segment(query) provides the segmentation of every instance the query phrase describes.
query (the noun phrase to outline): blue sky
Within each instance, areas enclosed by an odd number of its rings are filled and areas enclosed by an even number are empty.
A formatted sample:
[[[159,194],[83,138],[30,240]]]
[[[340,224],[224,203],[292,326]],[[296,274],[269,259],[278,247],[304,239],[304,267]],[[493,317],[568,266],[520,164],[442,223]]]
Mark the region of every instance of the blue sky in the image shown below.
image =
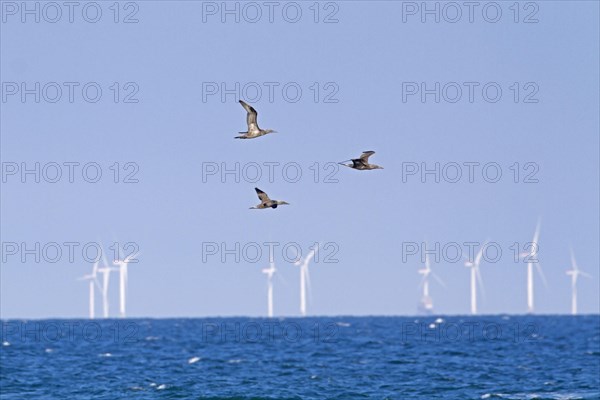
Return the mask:
[[[255,242],[299,243],[305,251],[315,242],[337,244],[336,263],[313,263],[311,315],[415,314],[420,293],[417,256],[403,257],[403,244],[426,241],[439,244],[493,241],[504,251],[501,261],[480,265],[487,294],[478,307],[482,313],[521,313],[526,311],[525,263],[513,261],[510,246],[531,241],[538,217],[542,219],[539,258],[548,281],[546,290],[536,274],[536,313],[568,313],[570,304],[569,249],[572,245],[581,268],[594,276],[579,281],[579,311],[599,313],[599,185],[598,4],[594,2],[538,2],[539,10],[522,9],[516,24],[510,2],[500,2],[503,17],[496,23],[487,22],[476,8],[472,24],[464,16],[458,23],[420,21],[419,16],[403,16],[402,2],[343,1],[321,9],[315,24],[313,2],[298,2],[303,14],[298,23],[287,22],[276,8],[272,24],[265,15],[257,23],[220,19],[220,15],[203,15],[203,8],[222,3],[144,1],[136,3],[138,23],[113,23],[112,2],[101,2],[102,17],[98,23],[85,22],[77,8],[72,24],[64,16],[57,23],[22,21],[3,8],[0,61],[3,96],[0,125],[3,171],[9,164],[98,163],[103,174],[98,183],[88,183],[77,174],[72,184],[64,177],[57,183],[26,181],[11,175],[1,184],[2,241],[43,245],[52,242],[135,242],[142,253],[138,264],[129,268],[128,317],[260,315],[266,314],[266,256],[257,263],[202,257],[203,242],[225,243],[228,248]],[[92,268],[78,253],[73,264],[65,257],[54,263],[6,255],[3,249],[0,289],[2,318],[86,317],[88,285],[75,279]],[[440,261],[432,266],[448,287],[431,284],[434,306],[439,313],[467,313],[469,309],[469,272],[461,262]],[[280,132],[254,140],[233,140],[245,127],[245,114],[233,93],[224,98],[202,92],[208,81],[232,88],[254,82],[263,89],[263,97],[252,103],[259,112],[259,125]],[[475,162],[500,166],[502,177],[497,183],[488,183],[477,169],[473,184],[464,177],[456,183],[401,175],[411,162],[433,168],[436,162],[443,166]],[[277,169],[272,183],[267,180],[265,167],[260,182],[201,175],[209,162],[233,168],[237,161],[242,167],[254,163],[298,163],[303,178],[292,184]],[[275,261],[283,280],[275,280],[275,315],[298,315],[298,269],[276,252]],[[473,103],[468,100],[466,89],[456,103],[411,95],[402,101],[407,82],[467,87],[464,82],[476,82]],[[7,94],[10,84],[56,82],[65,90],[56,104]],[[325,164],[355,157],[365,150],[377,151],[371,160],[386,169],[374,171],[336,170],[337,183],[324,183]],[[273,210],[248,210],[257,203],[254,186],[292,204]],[[138,165],[137,183],[113,183],[113,163]],[[103,89],[97,103],[85,102],[80,89],[91,81]],[[502,89],[502,97],[495,103],[484,100],[480,88],[491,82]],[[291,102],[280,90],[286,85],[303,89],[299,101]],[[526,162],[537,168],[537,183],[523,183]],[[117,312],[117,275],[111,276],[111,314]],[[74,101],[69,103],[64,82],[77,82]],[[137,103],[124,103],[122,96],[135,88]],[[523,23],[523,17],[534,11],[539,23]],[[519,163],[519,182],[514,184],[512,165]],[[314,183],[314,163],[322,170],[318,183]],[[523,102],[536,89],[537,104]],[[269,81],[275,88],[273,102],[267,96]],[[322,23],[332,11],[338,23]],[[113,100],[115,81],[120,89],[118,103]],[[334,102],[323,101],[335,89]],[[120,9],[119,21],[131,11]],[[516,103],[514,82],[521,89]]]

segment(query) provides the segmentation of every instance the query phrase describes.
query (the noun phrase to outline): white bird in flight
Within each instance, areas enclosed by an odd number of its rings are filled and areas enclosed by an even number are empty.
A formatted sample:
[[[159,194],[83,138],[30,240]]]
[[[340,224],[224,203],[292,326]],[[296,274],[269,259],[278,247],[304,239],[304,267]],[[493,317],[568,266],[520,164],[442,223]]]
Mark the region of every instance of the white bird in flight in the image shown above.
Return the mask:
[[[245,102],[241,100],[238,101],[247,112],[247,119],[246,117],[247,125],[247,132],[238,132],[242,135],[234,137],[237,139],[251,139],[266,135],[270,133],[277,132],[270,129],[262,129],[258,126],[257,121],[257,111],[251,106]]]
[[[339,164],[355,169],[360,170],[365,170],[382,169],[384,168],[380,166],[375,164],[370,164],[368,161],[369,157],[376,153],[373,151],[364,151],[359,158],[347,160],[352,162],[352,164],[344,164],[344,162],[340,162]]]
[[[261,203],[256,206],[252,207],[249,208],[252,209],[262,209],[271,208],[275,209],[276,208],[280,205],[288,205],[290,204],[284,201],[272,200],[271,200],[266,193],[258,188],[255,188],[257,194],[261,202]]]

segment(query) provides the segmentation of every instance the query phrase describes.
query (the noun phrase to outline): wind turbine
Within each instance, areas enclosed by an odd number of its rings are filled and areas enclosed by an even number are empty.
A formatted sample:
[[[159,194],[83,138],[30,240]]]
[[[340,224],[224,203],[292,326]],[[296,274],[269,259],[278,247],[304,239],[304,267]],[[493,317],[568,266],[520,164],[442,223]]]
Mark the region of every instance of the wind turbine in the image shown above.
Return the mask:
[[[521,253],[519,257],[523,259],[527,258],[527,313],[534,313],[534,296],[533,273],[533,265],[535,264],[537,270],[545,286],[547,286],[546,279],[541,269],[539,261],[534,257],[538,254],[539,246],[540,222],[539,219],[536,228],[532,242],[531,241],[530,251]]]
[[[95,319],[95,286],[99,286],[97,278],[98,265],[98,261],[96,261],[93,266],[92,274],[85,275],[77,279],[80,280],[89,280],[89,319]]]
[[[306,293],[307,287],[310,291],[310,279],[308,266],[318,248],[318,243],[315,246],[302,261],[302,258],[301,258],[293,264],[300,267],[300,311],[302,316],[306,316]]]
[[[467,259],[464,265],[471,269],[470,289],[471,293],[471,314],[476,316],[477,312],[477,282],[481,289],[482,293],[484,293],[484,287],[479,268],[483,254],[484,249],[487,243],[486,241],[480,248],[480,249],[476,256],[474,261]]]
[[[272,279],[274,274],[276,271],[275,265],[273,259],[271,259],[269,268],[262,269],[261,271],[267,275],[268,283],[268,317],[271,318],[273,317],[273,283]]]
[[[139,255],[139,252],[128,256],[122,260],[118,259],[113,261],[113,264],[119,267],[119,295],[120,300],[119,305],[119,311],[121,319],[126,317],[126,291],[128,276],[128,264]],[[118,249],[120,258],[120,246]]]
[[[573,250],[571,249],[571,269],[566,271],[566,275],[571,275],[572,298],[571,305],[571,312],[572,316],[577,314],[577,278],[579,274],[585,277],[591,278],[591,276],[578,268],[575,258]]]
[[[431,276],[438,281],[441,285],[445,287],[445,285],[441,279],[431,270],[429,257],[427,253],[425,255],[425,268],[419,269],[418,273],[424,275],[419,286],[423,288],[423,293],[420,305],[420,309],[424,312],[430,314],[433,310],[433,304],[432,299],[429,294],[429,277]]]
[[[98,272],[102,273],[102,286],[101,288],[103,304],[103,317],[108,319],[109,315],[109,309],[108,292],[109,284],[110,272],[119,270],[116,268],[110,268],[107,262],[106,255],[102,248],[103,256],[103,267],[99,269],[98,268]]]

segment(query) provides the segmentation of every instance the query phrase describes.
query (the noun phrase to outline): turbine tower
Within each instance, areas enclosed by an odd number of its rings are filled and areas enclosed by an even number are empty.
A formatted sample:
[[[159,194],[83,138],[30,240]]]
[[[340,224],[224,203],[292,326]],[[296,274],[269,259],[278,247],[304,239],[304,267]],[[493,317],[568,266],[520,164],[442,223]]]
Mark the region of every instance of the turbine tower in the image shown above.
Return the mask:
[[[422,313],[431,314],[433,311],[433,303],[432,299],[429,294],[429,277],[431,276],[438,281],[441,285],[445,287],[445,285],[441,279],[431,270],[429,257],[427,253],[425,255],[425,268],[419,269],[418,273],[424,275],[419,286],[423,288],[423,294],[419,305],[419,309]]]
[[[128,264],[137,257],[140,253],[136,253],[128,256],[122,260],[114,260],[113,264],[119,266],[119,296],[120,300],[119,305],[119,315],[122,319],[126,317],[126,292],[128,277]],[[120,257],[120,250],[119,255]]]
[[[77,279],[80,280],[89,280],[89,319],[95,319],[95,286],[99,286],[97,278],[98,265],[98,261],[96,261],[93,266],[92,274],[85,275]]]
[[[571,269],[566,271],[566,275],[571,275],[571,286],[572,290],[571,309],[571,315],[577,315],[577,281],[578,275],[582,275],[582,276],[590,278],[591,276],[578,268],[575,258],[573,250],[571,248]]]
[[[272,258],[271,260],[269,268],[262,269],[262,272],[267,275],[268,283],[268,317],[271,318],[273,317],[273,276],[276,271],[275,265]]]
[[[308,266],[318,248],[318,244],[316,244],[314,249],[312,249],[304,259],[300,258],[299,260],[295,262],[295,265],[300,267],[300,312],[302,316],[306,316],[306,293],[307,289],[310,290],[310,279]]]
[[[487,242],[481,246],[479,251],[476,256],[474,261],[467,259],[464,265],[471,269],[470,274],[471,305],[470,306],[472,315],[477,315],[477,283],[480,287],[483,294],[484,292],[484,287],[479,268],[483,254],[484,249],[487,243]]]
[[[533,239],[530,246],[530,251],[524,252],[520,254],[520,258],[527,259],[527,312],[531,314],[534,312],[534,292],[533,269],[534,264],[545,286],[547,286],[545,277],[541,269],[539,261],[536,257],[538,255],[539,249],[540,220],[538,220]]]

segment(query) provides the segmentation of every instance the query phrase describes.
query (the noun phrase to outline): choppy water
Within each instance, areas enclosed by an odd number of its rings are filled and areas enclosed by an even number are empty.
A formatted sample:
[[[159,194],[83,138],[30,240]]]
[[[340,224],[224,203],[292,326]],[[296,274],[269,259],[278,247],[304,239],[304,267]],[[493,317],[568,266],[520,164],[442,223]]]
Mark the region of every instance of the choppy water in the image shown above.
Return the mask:
[[[175,319],[2,321],[0,399],[62,398],[67,399],[177,398],[182,399],[350,399],[361,398],[388,399],[437,398],[460,399],[600,399],[600,315],[575,317],[557,316],[533,317],[444,317],[436,322],[437,317],[359,317],[264,319],[239,318]]]

